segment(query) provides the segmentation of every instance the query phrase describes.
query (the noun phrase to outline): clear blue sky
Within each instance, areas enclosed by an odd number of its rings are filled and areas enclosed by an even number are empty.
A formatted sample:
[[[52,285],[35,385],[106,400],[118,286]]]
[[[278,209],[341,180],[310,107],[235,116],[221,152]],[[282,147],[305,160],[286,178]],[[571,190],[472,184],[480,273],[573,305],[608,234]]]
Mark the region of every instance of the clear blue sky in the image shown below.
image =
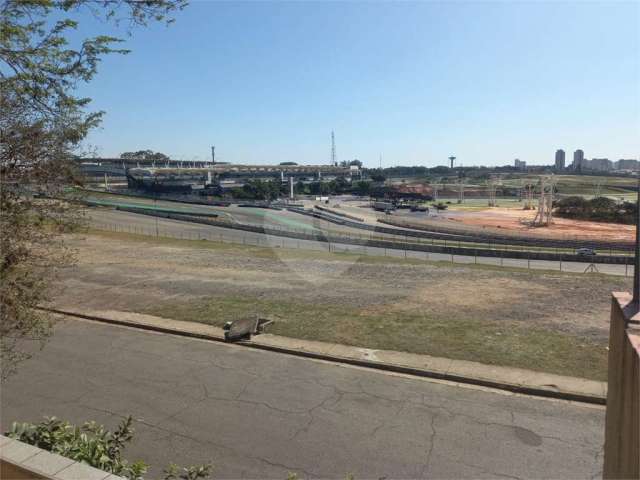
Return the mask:
[[[583,148],[586,157],[637,158],[640,154],[640,2],[535,2],[307,3],[229,3],[194,1],[169,28],[159,25],[135,31],[126,44],[132,54],[105,59],[95,80],[80,91],[94,98],[93,107],[108,111],[102,127],[88,139],[104,157],[138,149],[151,149],[186,158],[209,158],[212,143],[220,160],[242,163],[271,163],[276,162],[327,163],[330,155],[330,131],[335,130],[338,160],[360,158],[367,166],[377,166],[380,153],[385,165],[442,165],[452,153],[465,165],[497,165],[511,163],[515,157],[533,164],[552,163],[555,150],[563,147],[569,160],[574,149]],[[80,33],[113,33],[109,27],[88,20]]]

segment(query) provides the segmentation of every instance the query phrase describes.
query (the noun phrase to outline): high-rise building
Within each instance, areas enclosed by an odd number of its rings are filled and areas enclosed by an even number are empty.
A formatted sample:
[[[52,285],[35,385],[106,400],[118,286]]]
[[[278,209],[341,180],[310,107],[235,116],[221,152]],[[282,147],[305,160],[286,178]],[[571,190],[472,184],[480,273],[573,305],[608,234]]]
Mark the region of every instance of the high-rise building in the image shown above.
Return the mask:
[[[584,163],[584,154],[583,150],[579,149],[574,152],[573,156],[573,160],[572,167],[574,170],[581,171],[583,167]]]
[[[589,163],[590,169],[600,171],[609,171],[613,169],[613,162],[606,158],[593,158]]]
[[[558,149],[555,154],[555,166],[556,170],[564,170],[565,166],[565,151],[561,149]]]
[[[522,161],[518,159],[515,159],[514,162],[514,167],[519,170],[525,170],[526,168],[526,161]]]
[[[639,165],[638,164],[638,160],[634,159],[621,159],[616,162],[615,163],[615,167],[620,170],[638,170]]]

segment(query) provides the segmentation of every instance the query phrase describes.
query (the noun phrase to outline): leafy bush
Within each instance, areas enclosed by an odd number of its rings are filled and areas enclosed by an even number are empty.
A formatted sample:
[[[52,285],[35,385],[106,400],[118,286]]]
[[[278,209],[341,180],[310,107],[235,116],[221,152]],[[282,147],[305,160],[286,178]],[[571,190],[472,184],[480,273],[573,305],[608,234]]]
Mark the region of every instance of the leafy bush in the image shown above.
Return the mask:
[[[11,438],[33,445],[37,447],[92,466],[101,470],[125,477],[131,480],[142,480],[143,476],[147,471],[148,465],[142,461],[138,461],[131,463],[122,457],[124,447],[133,439],[132,416],[127,416],[113,433],[95,422],[87,422],[79,427],[53,417],[46,417],[44,421],[36,424],[14,422],[6,435]],[[164,471],[166,480],[195,480],[209,477],[212,468],[211,464],[180,469],[174,464],[170,464]]]
[[[637,211],[636,204],[631,202],[624,202],[620,204],[613,200],[605,197],[598,197],[588,200],[579,196],[570,196],[555,202],[555,214],[560,217],[582,220],[586,220],[627,224],[635,224],[637,216]]]

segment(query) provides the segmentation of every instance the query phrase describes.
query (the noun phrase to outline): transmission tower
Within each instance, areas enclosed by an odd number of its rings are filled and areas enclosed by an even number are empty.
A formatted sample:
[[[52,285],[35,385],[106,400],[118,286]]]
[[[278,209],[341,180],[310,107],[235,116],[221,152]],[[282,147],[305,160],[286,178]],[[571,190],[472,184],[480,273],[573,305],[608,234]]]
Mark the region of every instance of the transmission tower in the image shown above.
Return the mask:
[[[517,193],[518,201],[522,203],[524,191],[524,182],[521,178],[519,181],[519,183],[517,189]]]
[[[542,177],[540,182],[540,191],[538,205],[538,209],[535,217],[533,221],[533,226],[546,226],[552,223],[553,198],[554,182],[553,178]]]
[[[331,163],[332,167],[337,165],[336,154],[335,140],[334,131],[332,131],[331,134]]]
[[[434,201],[438,202],[438,191],[440,186],[438,183],[434,183],[432,186],[433,190],[433,197]]]
[[[595,182],[595,187],[594,198],[597,198],[601,196],[602,180],[603,179],[599,179]]]
[[[496,205],[496,182],[495,178],[491,178],[489,181],[488,188],[488,206],[491,207],[495,207]]]

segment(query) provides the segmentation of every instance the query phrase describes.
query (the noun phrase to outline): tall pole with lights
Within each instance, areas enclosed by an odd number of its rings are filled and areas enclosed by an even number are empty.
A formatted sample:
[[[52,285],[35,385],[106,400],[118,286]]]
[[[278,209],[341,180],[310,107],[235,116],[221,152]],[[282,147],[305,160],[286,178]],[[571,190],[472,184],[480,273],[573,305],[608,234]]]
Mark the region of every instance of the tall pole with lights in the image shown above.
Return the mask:
[[[637,189],[636,216],[636,234],[635,247],[634,270],[633,297],[633,302],[637,311],[640,311],[640,174],[638,177]]]

